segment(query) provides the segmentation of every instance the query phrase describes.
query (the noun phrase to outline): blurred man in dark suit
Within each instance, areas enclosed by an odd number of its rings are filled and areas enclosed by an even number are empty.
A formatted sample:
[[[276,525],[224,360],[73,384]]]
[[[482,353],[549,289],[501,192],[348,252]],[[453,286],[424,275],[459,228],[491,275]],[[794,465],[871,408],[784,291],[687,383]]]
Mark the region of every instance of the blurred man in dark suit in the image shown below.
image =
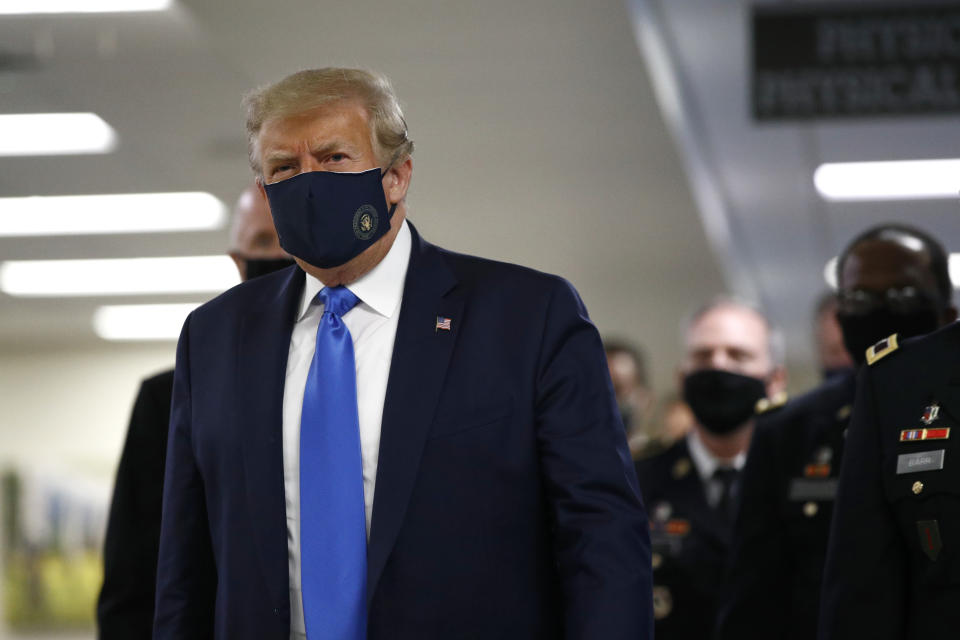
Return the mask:
[[[107,529],[104,551],[104,581],[97,608],[97,621],[100,640],[148,640],[152,637],[163,480],[174,373],[171,369],[144,380],[137,395],[118,469]],[[241,195],[234,209],[230,232],[230,254],[243,280],[293,265],[293,260],[281,249],[268,207],[260,196],[255,184],[251,185]]]
[[[757,404],[781,398],[785,385],[782,342],[778,333],[764,315],[754,307],[732,299],[722,298],[703,307],[690,320],[684,333],[685,353],[680,372],[682,395],[696,417],[692,431],[662,452],[637,462],[637,471],[643,495],[651,515],[654,579],[654,611],[656,618],[656,638],[664,640],[702,640],[712,635],[734,512],[740,489],[739,478],[751,437]]]
[[[413,147],[396,97],[386,78],[363,70],[329,68],[299,72],[250,94],[245,101],[252,165],[270,206],[282,245],[301,267],[246,282],[196,310],[187,318],[178,347],[164,498],[154,636],[158,640],[206,639],[475,640],[633,640],[651,637],[649,531],[597,331],[572,286],[556,276],[443,250],[426,242],[406,219]]]
[[[779,410],[760,417],[746,465],[740,510],[736,524],[719,634],[722,640],[813,640],[816,636],[820,591],[833,505],[855,390],[855,370],[841,370],[811,392],[793,400]],[[835,306],[844,341],[858,363],[864,362],[866,346],[897,329],[907,336],[932,330],[953,315],[933,310],[949,310],[949,284],[944,291],[937,283],[948,282],[945,254],[937,242],[921,231],[899,225],[885,225],[867,230],[852,240],[837,261],[838,290]],[[926,293],[907,305],[905,291]],[[927,320],[917,324],[916,313]]]

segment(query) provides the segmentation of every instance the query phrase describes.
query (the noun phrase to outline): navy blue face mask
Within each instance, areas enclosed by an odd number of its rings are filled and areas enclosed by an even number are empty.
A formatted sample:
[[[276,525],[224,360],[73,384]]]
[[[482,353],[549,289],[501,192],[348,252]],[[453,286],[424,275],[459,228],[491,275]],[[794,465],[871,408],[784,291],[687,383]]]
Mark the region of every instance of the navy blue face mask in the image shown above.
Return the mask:
[[[264,185],[281,247],[288,253],[318,268],[331,268],[341,266],[364,251],[387,233],[396,204],[388,210],[381,181],[384,174],[378,167],[367,171],[356,173],[344,173],[321,171],[308,172],[271,184]]]

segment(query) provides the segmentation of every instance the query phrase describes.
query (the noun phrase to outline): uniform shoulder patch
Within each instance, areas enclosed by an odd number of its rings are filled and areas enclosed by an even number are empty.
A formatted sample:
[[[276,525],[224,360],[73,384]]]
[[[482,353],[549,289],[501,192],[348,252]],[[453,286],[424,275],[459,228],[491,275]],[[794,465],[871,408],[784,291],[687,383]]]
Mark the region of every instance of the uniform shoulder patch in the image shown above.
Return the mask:
[[[899,348],[897,337],[899,335],[895,333],[881,340],[866,350],[866,361],[868,365],[872,365],[895,351]]]
[[[788,392],[782,391],[769,398],[763,398],[757,401],[755,408],[756,415],[761,415],[779,408],[785,405],[789,399]]]

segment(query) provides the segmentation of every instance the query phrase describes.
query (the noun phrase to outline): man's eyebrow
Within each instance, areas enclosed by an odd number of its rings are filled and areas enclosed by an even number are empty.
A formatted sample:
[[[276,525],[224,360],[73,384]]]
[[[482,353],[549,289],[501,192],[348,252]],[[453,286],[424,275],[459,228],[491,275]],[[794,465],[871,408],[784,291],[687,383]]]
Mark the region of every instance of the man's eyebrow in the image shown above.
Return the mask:
[[[288,161],[296,158],[296,154],[290,152],[277,150],[279,151],[273,151],[268,153],[264,163],[268,164],[272,164],[283,161]]]
[[[324,155],[342,149],[350,151],[354,150],[353,145],[343,140],[335,139],[326,142],[326,143],[311,148],[311,154],[315,156],[320,155]]]
[[[317,156],[324,155],[340,150],[355,151],[355,147],[346,141],[338,139],[335,139],[311,148],[311,155]],[[296,159],[298,153],[282,150],[269,151],[265,159],[265,164],[274,164],[278,162],[284,162]]]

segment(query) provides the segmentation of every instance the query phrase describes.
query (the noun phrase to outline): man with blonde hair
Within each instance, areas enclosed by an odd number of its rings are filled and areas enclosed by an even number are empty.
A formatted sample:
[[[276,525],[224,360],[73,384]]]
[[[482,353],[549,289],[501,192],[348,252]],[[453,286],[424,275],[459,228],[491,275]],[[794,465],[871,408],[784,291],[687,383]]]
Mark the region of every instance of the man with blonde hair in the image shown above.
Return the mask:
[[[446,640],[457,638],[626,640],[651,637],[649,528],[628,454],[599,337],[573,287],[560,278],[515,266],[451,253],[427,243],[406,219],[413,147],[394,93],[385,78],[359,69],[320,69],[300,72],[250,94],[245,100],[251,164],[270,206],[283,247],[302,269],[243,284],[195,311],[185,323],[178,350],[160,553],[155,638]]]

